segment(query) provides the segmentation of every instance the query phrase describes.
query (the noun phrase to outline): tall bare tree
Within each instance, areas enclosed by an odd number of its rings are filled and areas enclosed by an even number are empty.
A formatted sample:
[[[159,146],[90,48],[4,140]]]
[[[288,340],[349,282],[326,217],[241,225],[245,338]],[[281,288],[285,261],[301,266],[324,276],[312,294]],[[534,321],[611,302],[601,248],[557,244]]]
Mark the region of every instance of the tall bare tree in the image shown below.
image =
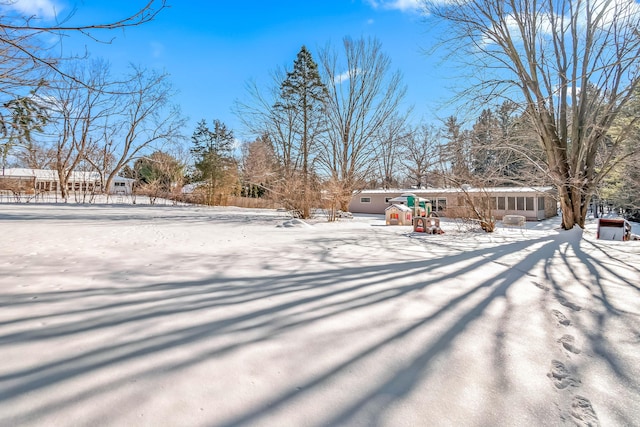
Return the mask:
[[[100,144],[96,131],[114,110],[116,103],[116,97],[110,93],[110,73],[108,64],[101,61],[94,61],[86,64],[76,63],[64,70],[61,79],[44,91],[40,101],[50,111],[50,125],[47,130],[52,140],[52,145],[55,156],[53,164],[59,179],[61,195],[64,200],[68,198],[68,184],[70,176],[85,159],[89,148],[96,144]]]
[[[424,1],[429,13],[427,21],[439,20],[444,25],[443,38],[464,60],[466,65],[483,67],[474,74],[482,79],[467,92],[482,101],[495,96],[505,97],[522,106],[537,133],[539,142],[544,150],[549,174],[558,188],[563,228],[570,229],[575,225],[584,226],[589,201],[598,184],[614,166],[631,154],[622,149],[629,132],[623,131],[612,137],[608,131],[640,83],[640,38],[637,33],[640,23],[640,9],[634,0],[605,0],[599,1],[565,0],[539,2],[524,0],[449,0],[445,2]],[[640,117],[636,117],[627,124],[630,128]]]
[[[380,180],[383,188],[390,188],[394,186],[398,187],[399,170],[398,163],[400,159],[401,148],[406,145],[406,141],[410,138],[411,131],[407,129],[406,116],[397,116],[390,119],[379,131],[376,137],[375,157],[378,165]]]
[[[435,169],[440,163],[441,154],[440,139],[438,130],[431,126],[423,125],[412,131],[404,141],[401,147],[401,162],[407,172],[410,184],[419,187],[429,184],[428,176],[431,172],[434,181],[440,181]]]
[[[132,67],[129,78],[122,85],[118,92],[119,117],[110,129],[110,134],[106,136],[104,156],[113,156],[112,167],[105,172],[105,188],[109,189],[111,183],[125,165],[148,151],[156,151],[162,149],[164,145],[181,142],[184,138],[182,130],[186,121],[179,108],[171,102],[175,92],[167,74],[149,70]]]
[[[391,72],[391,60],[382,50],[382,43],[376,39],[362,39],[354,40],[348,37],[343,39],[341,54],[329,45],[320,52],[319,58],[321,70],[328,88],[327,117],[329,122],[328,133],[318,158],[322,167],[330,178],[333,188],[337,191],[336,198],[342,210],[346,210],[354,192],[363,188],[366,178],[375,166],[376,138],[384,127],[397,115],[406,90],[399,72]]]

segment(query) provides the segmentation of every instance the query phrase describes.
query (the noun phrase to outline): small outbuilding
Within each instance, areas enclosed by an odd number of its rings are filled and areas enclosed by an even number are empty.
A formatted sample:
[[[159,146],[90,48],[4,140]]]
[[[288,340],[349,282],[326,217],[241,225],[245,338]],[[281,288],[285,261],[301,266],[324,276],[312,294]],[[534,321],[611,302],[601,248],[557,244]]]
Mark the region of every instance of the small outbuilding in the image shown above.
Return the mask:
[[[385,209],[385,215],[386,225],[412,225],[413,213],[413,209],[412,209],[405,205],[399,204],[393,204]]]

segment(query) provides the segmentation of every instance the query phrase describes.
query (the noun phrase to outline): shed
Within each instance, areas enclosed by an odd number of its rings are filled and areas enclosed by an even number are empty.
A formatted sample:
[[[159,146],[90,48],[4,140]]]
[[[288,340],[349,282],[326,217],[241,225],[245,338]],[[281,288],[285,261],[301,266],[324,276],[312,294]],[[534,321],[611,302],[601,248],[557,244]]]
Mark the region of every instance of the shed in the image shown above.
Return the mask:
[[[412,225],[413,210],[405,205],[397,204],[393,204],[385,209],[385,215],[386,225]]]

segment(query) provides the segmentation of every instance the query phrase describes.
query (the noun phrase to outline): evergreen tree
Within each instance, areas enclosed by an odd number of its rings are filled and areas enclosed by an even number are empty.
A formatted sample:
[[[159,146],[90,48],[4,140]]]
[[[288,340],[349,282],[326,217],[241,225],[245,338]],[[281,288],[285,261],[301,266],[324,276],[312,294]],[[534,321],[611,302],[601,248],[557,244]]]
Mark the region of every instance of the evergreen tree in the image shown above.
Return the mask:
[[[234,184],[233,180],[237,177],[236,163],[233,157],[234,137],[232,131],[227,129],[226,125],[217,119],[213,121],[214,129],[210,130],[205,120],[200,120],[192,137],[193,146],[191,150],[196,159],[195,164],[196,173],[194,179],[200,182],[204,189],[205,203],[211,205],[223,202],[224,196],[229,195]]]
[[[462,129],[460,123],[455,116],[450,116],[445,122],[443,130],[443,137],[447,144],[443,148],[444,160],[448,165],[452,176],[459,180],[464,181],[469,179],[470,175],[470,151],[468,133]]]
[[[276,110],[289,112],[288,117],[293,117],[292,126],[293,133],[296,137],[298,157],[289,167],[285,167],[287,175],[284,179],[293,180],[299,171],[302,181],[302,190],[300,212],[303,218],[308,218],[310,214],[311,203],[314,198],[312,186],[312,176],[313,172],[312,158],[318,136],[326,129],[324,112],[327,90],[320,77],[317,64],[306,47],[302,46],[294,62],[293,69],[287,75],[280,88],[280,99],[275,106]]]
[[[0,116],[0,149],[2,156],[2,169],[6,166],[7,157],[14,146],[18,145],[29,151],[33,145],[32,136],[32,132],[42,132],[44,126],[49,120],[49,113],[37,100],[34,96],[36,91],[32,91],[31,96],[25,97],[17,97],[5,103],[2,107],[10,111],[10,116],[8,119]]]

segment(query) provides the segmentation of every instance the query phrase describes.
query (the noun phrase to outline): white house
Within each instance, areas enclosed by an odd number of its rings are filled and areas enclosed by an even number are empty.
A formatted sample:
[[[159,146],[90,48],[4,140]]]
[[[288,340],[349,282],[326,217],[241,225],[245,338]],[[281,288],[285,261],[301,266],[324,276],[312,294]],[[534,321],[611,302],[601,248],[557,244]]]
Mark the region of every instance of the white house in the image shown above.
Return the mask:
[[[5,168],[0,171],[0,190],[5,191],[18,191],[25,194],[31,194],[54,193],[60,192],[60,183],[57,171],[53,170],[21,168]],[[72,171],[67,184],[67,190],[71,192],[93,193],[102,191],[103,185],[99,173],[94,172]],[[132,194],[134,180],[117,176],[112,181],[107,193],[114,194]]]

